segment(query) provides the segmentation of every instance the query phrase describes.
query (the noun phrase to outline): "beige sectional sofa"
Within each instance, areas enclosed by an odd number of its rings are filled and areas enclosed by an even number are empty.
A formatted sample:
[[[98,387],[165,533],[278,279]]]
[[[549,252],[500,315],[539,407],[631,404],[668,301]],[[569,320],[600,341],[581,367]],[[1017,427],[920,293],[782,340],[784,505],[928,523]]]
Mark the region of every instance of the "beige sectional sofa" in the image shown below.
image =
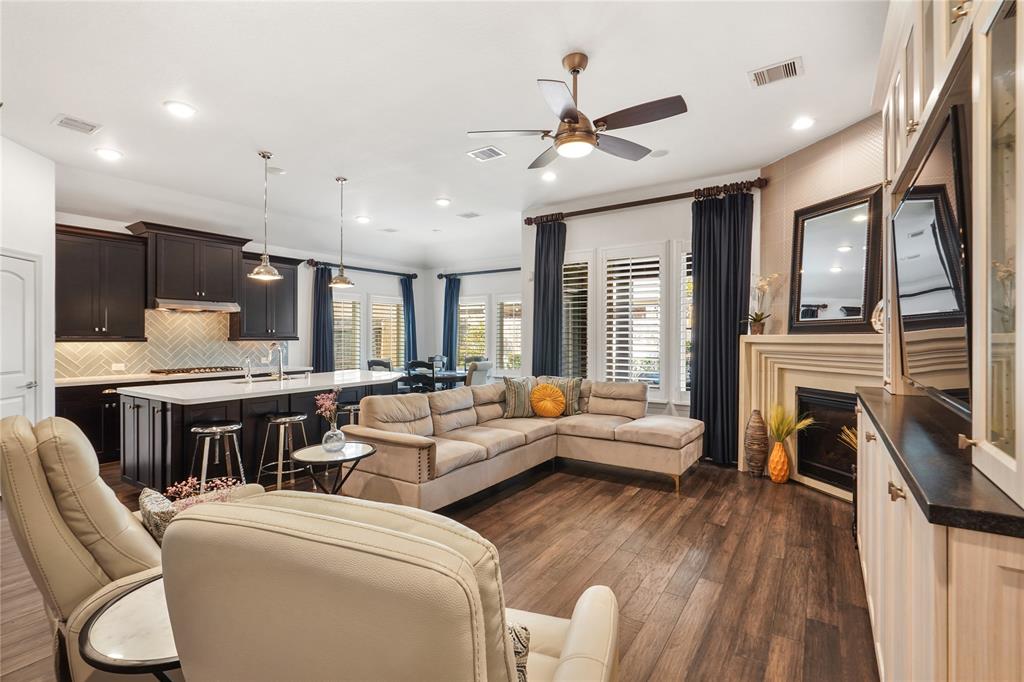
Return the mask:
[[[374,443],[378,454],[362,461],[345,484],[345,494],[379,501],[399,503],[429,510],[438,509],[557,457],[601,463],[671,475],[678,491],[680,475],[701,456],[703,422],[675,416],[647,416],[647,384],[639,383],[584,381],[579,404],[580,414],[550,418],[504,418],[504,384],[487,384],[431,393],[365,397],[360,404],[360,424],[343,427],[350,439]]]

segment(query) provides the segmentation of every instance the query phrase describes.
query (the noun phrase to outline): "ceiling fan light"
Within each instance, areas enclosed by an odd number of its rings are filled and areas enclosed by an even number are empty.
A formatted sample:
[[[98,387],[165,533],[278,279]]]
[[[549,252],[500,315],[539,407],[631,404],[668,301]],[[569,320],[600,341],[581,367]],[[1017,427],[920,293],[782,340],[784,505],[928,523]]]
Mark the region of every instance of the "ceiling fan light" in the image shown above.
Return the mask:
[[[355,286],[355,283],[347,277],[343,271],[340,271],[338,275],[333,276],[329,284],[330,287],[335,288],[351,288]]]
[[[581,158],[590,154],[594,148],[593,144],[580,140],[570,140],[557,145],[557,153],[561,156],[567,158]]]
[[[283,277],[275,267],[269,263],[269,255],[262,255],[260,264],[255,267],[252,272],[248,273],[248,278],[264,281],[281,280]]]

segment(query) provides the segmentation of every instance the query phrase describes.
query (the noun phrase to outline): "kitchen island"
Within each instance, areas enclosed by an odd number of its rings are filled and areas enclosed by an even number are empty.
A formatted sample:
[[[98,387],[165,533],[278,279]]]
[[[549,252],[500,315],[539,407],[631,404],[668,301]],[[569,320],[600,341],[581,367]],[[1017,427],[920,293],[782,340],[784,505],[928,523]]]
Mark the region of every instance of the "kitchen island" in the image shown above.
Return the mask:
[[[255,482],[260,453],[268,427],[265,415],[282,412],[300,412],[309,416],[304,426],[309,444],[318,443],[327,427],[323,419],[315,414],[314,397],[321,392],[337,391],[339,405],[355,405],[366,395],[395,394],[400,372],[343,371],[287,376],[283,378],[259,377],[249,380],[244,378],[151,385],[134,385],[119,387],[121,418],[121,473],[124,480],[162,491],[169,485],[187,478],[197,439],[189,430],[198,422],[222,420],[240,421],[243,425],[240,437],[243,462],[249,482]],[[225,460],[222,456],[219,464],[210,463],[209,477],[226,475]],[[271,433],[267,451],[276,452],[275,433]],[[339,425],[346,422],[346,413],[340,410]],[[296,447],[302,446],[302,435],[296,435]]]

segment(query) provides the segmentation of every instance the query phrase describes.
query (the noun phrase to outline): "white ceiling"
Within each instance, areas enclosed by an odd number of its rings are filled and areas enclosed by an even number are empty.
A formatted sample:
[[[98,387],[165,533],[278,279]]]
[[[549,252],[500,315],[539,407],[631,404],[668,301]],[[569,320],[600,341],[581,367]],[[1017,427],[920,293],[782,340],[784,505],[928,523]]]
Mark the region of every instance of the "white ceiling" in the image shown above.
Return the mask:
[[[456,259],[519,254],[520,212],[536,205],[763,165],[871,114],[870,100],[886,9],[886,2],[512,3],[418,3],[10,2],[2,3],[3,135],[55,160],[64,170],[58,174],[57,210],[125,221],[141,218],[190,220],[193,225],[257,237],[261,221],[197,213],[188,196],[246,207],[249,216],[260,215],[263,171],[256,150],[269,148],[288,175],[271,178],[272,241],[302,249],[333,251],[336,238],[337,194],[333,176],[346,175],[346,233],[352,253],[414,265],[452,264]],[[670,154],[634,163],[597,153],[582,160],[556,160],[557,182],[548,184],[526,167],[546,146],[534,137],[494,141],[509,157],[481,164],[464,155],[479,145],[465,136],[466,129],[553,127],[553,118],[536,89],[536,78],[563,78],[561,55],[579,49],[589,53],[591,63],[581,82],[580,108],[592,118],[641,102],[680,93],[691,109],[686,115],[621,132],[621,136]],[[806,75],[756,90],[747,83],[747,70],[802,55]],[[50,124],[59,112],[104,125],[92,138]],[[160,106],[167,99],[185,100],[200,110],[192,121],[173,120]],[[117,165],[99,160],[91,150],[112,145],[127,154]],[[788,126],[801,113],[818,119],[809,131],[794,132]],[[170,189],[158,208],[140,199]],[[349,220],[359,213],[373,216],[372,224],[360,227]],[[453,197],[447,210],[432,203],[439,194]],[[468,210],[483,215],[471,221],[454,217]]]

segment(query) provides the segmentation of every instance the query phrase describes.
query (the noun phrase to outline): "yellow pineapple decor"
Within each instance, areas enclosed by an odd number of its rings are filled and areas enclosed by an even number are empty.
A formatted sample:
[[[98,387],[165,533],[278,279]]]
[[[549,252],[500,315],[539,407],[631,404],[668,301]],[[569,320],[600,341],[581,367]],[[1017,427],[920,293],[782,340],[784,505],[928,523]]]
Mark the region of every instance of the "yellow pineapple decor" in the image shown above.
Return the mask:
[[[788,481],[790,474],[790,467],[788,455],[785,448],[785,440],[792,435],[813,425],[814,421],[812,417],[806,416],[798,418],[787,412],[782,405],[774,405],[771,410],[767,421],[768,431],[774,443],[768,462],[768,470],[771,480],[776,483],[784,483]]]

